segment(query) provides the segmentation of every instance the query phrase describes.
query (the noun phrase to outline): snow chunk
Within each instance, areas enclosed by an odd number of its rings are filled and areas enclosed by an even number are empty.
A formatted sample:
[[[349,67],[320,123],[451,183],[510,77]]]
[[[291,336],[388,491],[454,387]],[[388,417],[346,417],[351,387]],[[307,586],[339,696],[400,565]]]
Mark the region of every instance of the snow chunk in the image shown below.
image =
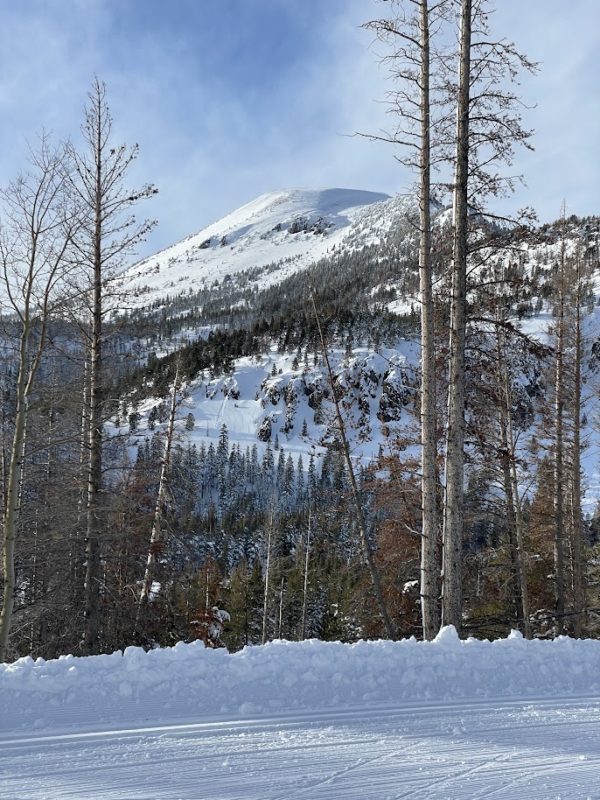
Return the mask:
[[[456,629],[453,625],[449,625],[441,628],[441,629],[433,641],[437,644],[446,647],[455,647],[460,646],[460,640]]]

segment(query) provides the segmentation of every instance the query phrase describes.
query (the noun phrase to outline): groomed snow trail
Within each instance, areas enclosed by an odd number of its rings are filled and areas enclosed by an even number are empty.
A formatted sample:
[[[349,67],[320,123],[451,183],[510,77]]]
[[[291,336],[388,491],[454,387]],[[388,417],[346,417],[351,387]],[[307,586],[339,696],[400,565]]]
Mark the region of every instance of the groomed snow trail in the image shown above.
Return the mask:
[[[133,646],[120,653],[86,658],[62,657],[53,661],[25,659],[0,666],[0,800],[382,800],[583,800],[600,800],[600,641],[585,640],[525,641],[518,633],[494,642],[458,639],[455,630],[445,627],[433,642],[358,642],[351,645],[315,641],[274,643],[233,653],[205,649],[199,642],[146,652]]]
[[[288,800],[401,800],[412,798],[427,800],[508,800],[600,798],[600,706],[598,697],[497,703],[457,703],[422,707],[366,708],[198,724],[190,723],[77,733],[0,739],[0,796],[5,800]]]

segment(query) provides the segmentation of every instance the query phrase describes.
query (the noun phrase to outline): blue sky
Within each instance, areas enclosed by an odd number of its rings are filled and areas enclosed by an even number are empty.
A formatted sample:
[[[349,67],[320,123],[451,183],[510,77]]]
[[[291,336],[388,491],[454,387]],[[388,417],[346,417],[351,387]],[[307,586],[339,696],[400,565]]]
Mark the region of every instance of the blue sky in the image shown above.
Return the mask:
[[[4,183],[25,165],[26,145],[42,127],[76,140],[87,89],[94,73],[107,82],[117,139],[141,144],[134,181],[153,181],[161,192],[145,209],[161,223],[143,250],[147,253],[178,240],[261,193],[287,187],[344,186],[392,193],[409,191],[411,179],[396,162],[391,147],[351,136],[356,131],[379,131],[387,125],[383,98],[386,90],[385,73],[379,66],[371,34],[360,29],[361,23],[382,13],[382,5],[372,0],[23,0],[3,4],[0,38],[0,182]],[[528,185],[502,207],[502,211],[532,204],[543,220],[557,217],[563,197],[574,214],[600,213],[600,106],[600,2],[595,0],[498,0],[493,28],[543,65],[539,76],[525,80],[522,90],[526,102],[537,107],[527,113],[527,124],[536,129],[535,152],[520,154],[516,170],[525,174]]]

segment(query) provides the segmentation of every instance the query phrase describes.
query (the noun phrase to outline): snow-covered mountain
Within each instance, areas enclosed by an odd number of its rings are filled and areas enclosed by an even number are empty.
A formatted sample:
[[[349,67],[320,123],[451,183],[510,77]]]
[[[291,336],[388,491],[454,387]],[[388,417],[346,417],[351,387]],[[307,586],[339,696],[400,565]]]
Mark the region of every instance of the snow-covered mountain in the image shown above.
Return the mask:
[[[137,308],[149,307],[166,300],[184,296],[228,281],[243,274],[246,281],[261,289],[278,283],[333,253],[348,252],[380,241],[381,237],[387,234],[399,218],[415,212],[414,198],[391,198],[387,195],[359,190],[334,188],[321,190],[291,190],[264,194],[195,234],[133,266],[123,276],[124,286],[135,295],[131,304]]]
[[[191,358],[199,366],[190,370],[178,416],[182,438],[200,446],[216,445],[222,425],[226,425],[232,445],[256,447],[262,456],[270,441],[292,456],[323,455],[331,437],[332,412],[327,379],[317,340],[304,330],[308,291],[312,285],[321,293],[339,279],[343,297],[335,284],[332,314],[337,315],[330,342],[336,385],[344,401],[354,456],[365,465],[416,424],[415,388],[418,383],[418,284],[416,248],[416,199],[348,189],[282,191],[265,194],[195,234],[132,267],[122,279],[133,290],[137,319],[167,320],[164,331],[151,321],[145,345],[154,356],[165,357],[182,347],[197,348],[216,329],[225,337],[243,329],[223,375],[223,362],[206,353],[208,369],[197,352]],[[560,257],[559,230],[547,225],[511,245],[494,244],[478,269],[469,296],[477,309],[491,301],[487,286],[503,270],[517,270],[523,288],[509,300],[509,322],[536,341],[547,342],[551,315],[552,268]],[[586,397],[595,398],[599,371],[591,356],[600,326],[597,300],[600,295],[597,272],[590,278],[590,306],[583,322],[589,366],[584,377]],[[592,510],[600,493],[597,469],[596,402],[587,400],[588,447],[584,454],[588,510]],[[524,356],[534,377],[529,383],[518,374],[525,369],[513,347],[515,382],[526,385],[521,393],[534,434],[534,397],[544,390],[543,365],[535,354]],[[134,403],[139,415],[135,438],[138,443],[151,433],[149,418],[163,402],[165,388],[154,392],[151,377]],[[586,258],[597,258],[597,228],[574,220],[568,234],[571,250],[578,241],[585,244]],[[115,424],[121,432],[127,425],[126,413]],[[386,315],[394,320],[386,331],[380,322]],[[257,346],[252,330],[258,323],[261,339]],[[442,262],[437,290],[444,291]],[[184,422],[189,414],[195,421],[186,431]],[[445,215],[437,205],[438,220],[443,223]],[[235,319],[230,312],[244,311]]]

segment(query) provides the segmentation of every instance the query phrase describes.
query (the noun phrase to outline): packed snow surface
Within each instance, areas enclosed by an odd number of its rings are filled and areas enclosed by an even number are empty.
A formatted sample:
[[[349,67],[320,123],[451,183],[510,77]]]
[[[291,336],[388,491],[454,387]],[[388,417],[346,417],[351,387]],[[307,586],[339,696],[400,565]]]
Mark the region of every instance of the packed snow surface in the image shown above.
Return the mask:
[[[600,641],[524,641],[518,633],[494,642],[458,639],[453,629],[444,629],[434,642],[360,642],[350,645],[312,641],[301,643],[277,642],[231,654],[192,643],[146,653],[138,648],[91,658],[64,657],[53,661],[23,659],[0,667],[0,796],[4,800],[110,798],[249,800],[428,798],[600,798]]]

